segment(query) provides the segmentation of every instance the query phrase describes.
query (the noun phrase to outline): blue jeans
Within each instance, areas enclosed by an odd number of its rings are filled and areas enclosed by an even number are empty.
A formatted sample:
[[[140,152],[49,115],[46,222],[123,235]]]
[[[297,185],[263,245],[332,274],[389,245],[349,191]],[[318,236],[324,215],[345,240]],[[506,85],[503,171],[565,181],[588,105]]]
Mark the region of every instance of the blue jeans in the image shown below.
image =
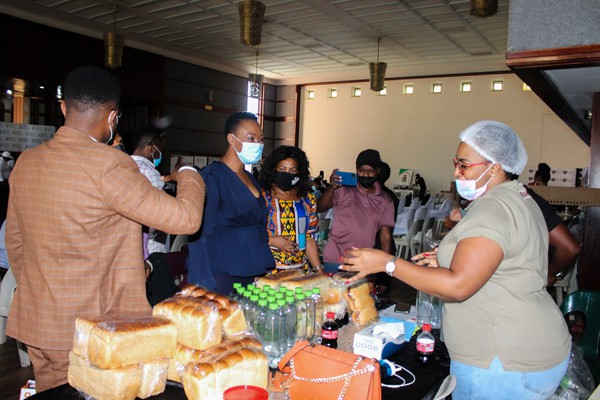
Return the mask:
[[[494,358],[488,369],[480,368],[460,363],[455,361],[451,361],[450,373],[456,377],[457,384],[452,394],[452,400],[499,400],[503,399],[510,400],[535,400],[548,399],[555,392],[567,370],[569,359],[568,355],[566,359],[556,366],[548,370],[537,372],[525,372],[505,371],[498,357]]]
[[[327,273],[337,273],[342,271],[338,268],[341,264],[341,262],[337,263],[328,262],[324,262],[323,266],[324,268],[324,272]]]

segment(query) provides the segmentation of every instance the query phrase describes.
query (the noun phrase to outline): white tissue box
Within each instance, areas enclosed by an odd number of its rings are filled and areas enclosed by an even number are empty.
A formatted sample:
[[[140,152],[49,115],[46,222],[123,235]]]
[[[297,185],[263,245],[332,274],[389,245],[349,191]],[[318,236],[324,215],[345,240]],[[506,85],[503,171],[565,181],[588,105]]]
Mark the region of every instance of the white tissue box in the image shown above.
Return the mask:
[[[381,323],[370,326],[354,334],[354,353],[361,356],[379,359],[387,358],[390,355],[397,351],[404,344],[405,340],[404,333],[395,339],[390,336],[382,334],[380,335],[374,334],[374,328]]]

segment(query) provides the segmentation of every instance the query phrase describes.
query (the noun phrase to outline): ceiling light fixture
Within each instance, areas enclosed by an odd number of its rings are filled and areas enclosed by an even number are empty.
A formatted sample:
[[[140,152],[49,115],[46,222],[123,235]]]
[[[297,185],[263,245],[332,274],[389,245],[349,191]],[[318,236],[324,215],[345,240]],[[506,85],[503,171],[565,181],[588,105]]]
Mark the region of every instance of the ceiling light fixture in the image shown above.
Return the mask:
[[[496,14],[498,10],[498,0],[470,0],[470,14],[477,17],[487,18]]]
[[[381,91],[384,87],[384,82],[387,65],[387,63],[379,61],[379,57],[380,43],[381,37],[378,38],[377,57],[377,62],[369,62],[370,76],[370,89],[377,92]]]
[[[245,0],[238,5],[240,21],[240,37],[241,43],[247,46],[255,46],[261,44],[261,33],[263,20],[266,7],[264,4],[259,1],[253,0]]]
[[[259,51],[257,47],[256,52],[256,56],[255,73],[249,73],[250,91],[250,97],[259,98],[262,86],[264,76],[258,73],[258,61]]]
[[[103,37],[104,41],[105,53],[105,66],[110,68],[115,69],[120,67],[122,63],[122,56],[125,39],[123,36],[116,33],[116,20],[117,8],[116,4],[113,4],[113,31],[104,32]]]

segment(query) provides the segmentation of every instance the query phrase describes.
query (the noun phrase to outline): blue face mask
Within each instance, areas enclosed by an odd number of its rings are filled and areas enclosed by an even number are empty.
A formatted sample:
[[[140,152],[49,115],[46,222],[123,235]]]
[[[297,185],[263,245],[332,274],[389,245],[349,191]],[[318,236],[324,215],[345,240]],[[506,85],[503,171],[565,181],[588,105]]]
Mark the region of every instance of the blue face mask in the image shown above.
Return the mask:
[[[493,178],[492,176],[481,188],[476,188],[476,184],[487,172],[494,164],[493,162],[480,176],[477,180],[463,180],[455,179],[456,189],[459,195],[465,199],[471,201],[476,199],[482,195],[487,189],[488,184]]]
[[[153,145],[154,149],[156,149],[159,153],[159,157],[157,158],[154,157],[154,152],[151,153],[153,160],[153,162],[156,169],[160,164],[162,159],[162,153],[157,147]]]
[[[262,155],[264,144],[260,143],[255,143],[243,142],[236,137],[236,136],[232,134],[235,139],[242,143],[242,150],[238,152],[235,148],[234,148],[240,160],[244,164],[254,164],[259,161]]]

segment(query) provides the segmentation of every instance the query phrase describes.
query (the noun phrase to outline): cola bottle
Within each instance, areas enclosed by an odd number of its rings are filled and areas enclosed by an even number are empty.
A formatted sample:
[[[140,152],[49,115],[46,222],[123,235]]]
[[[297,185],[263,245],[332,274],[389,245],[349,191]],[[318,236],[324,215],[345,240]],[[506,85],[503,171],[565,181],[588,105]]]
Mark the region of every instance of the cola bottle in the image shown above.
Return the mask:
[[[417,354],[417,360],[420,364],[425,365],[430,364],[433,358],[433,354],[435,345],[435,339],[431,333],[431,326],[428,324],[424,324],[422,327],[422,331],[417,338],[416,344]]]
[[[337,348],[338,330],[338,326],[335,320],[335,312],[327,312],[327,317],[325,322],[323,323],[321,331],[321,345],[333,348]]]

